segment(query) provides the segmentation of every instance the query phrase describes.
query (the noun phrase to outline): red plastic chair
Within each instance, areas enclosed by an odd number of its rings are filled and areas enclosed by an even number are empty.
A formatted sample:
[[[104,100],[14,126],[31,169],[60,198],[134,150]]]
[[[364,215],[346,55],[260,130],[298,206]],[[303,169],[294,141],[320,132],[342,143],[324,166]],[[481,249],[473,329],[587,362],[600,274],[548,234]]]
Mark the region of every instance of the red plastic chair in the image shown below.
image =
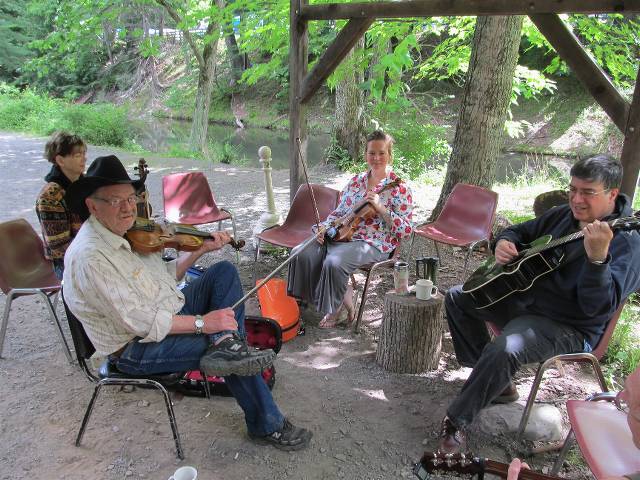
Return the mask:
[[[61,283],[55,275],[52,262],[44,258],[44,246],[40,237],[27,221],[23,219],[17,219],[0,224],[0,280],[0,287],[7,296],[4,312],[0,326],[0,356],[1,358],[12,303],[15,298],[28,295],[39,295],[43,300],[55,325],[69,363],[73,362],[70,350],[55,310],[61,287]]]
[[[471,252],[480,242],[489,241],[497,207],[498,194],[492,191],[481,187],[465,184],[456,184],[448,197],[440,214],[434,222],[424,224],[415,228],[411,240],[409,252],[410,259],[415,235],[433,240],[441,265],[442,261],[438,246],[438,242],[460,247],[468,247],[463,270],[463,277],[466,273],[468,262]]]
[[[631,431],[627,422],[627,415],[617,409],[613,403],[616,393],[611,392],[595,395],[586,400],[567,400],[567,412],[571,426],[571,430],[568,434],[561,452],[553,467],[552,474],[557,474],[572,443],[571,439],[573,434],[587,464],[597,480],[614,476],[621,477],[628,474],[640,471],[640,451],[633,442]]]
[[[216,204],[213,193],[210,188],[208,181],[203,172],[188,172],[172,174],[163,177],[163,190],[164,214],[167,219],[174,222],[194,225],[198,225],[217,222],[220,230],[222,220],[232,220],[233,237],[237,239],[235,222],[230,211],[223,208],[219,208]]]
[[[316,216],[308,186],[304,183],[298,189],[293,199],[291,207],[283,224],[270,227],[256,235],[257,242],[255,251],[254,266],[254,280],[255,278],[255,269],[259,257],[261,241],[282,247],[293,248],[307,239],[313,234],[311,228],[316,222]],[[338,206],[339,191],[322,185],[311,184],[317,206],[320,219],[323,220]]]
[[[595,349],[591,353],[583,352],[557,355],[546,360],[538,364],[538,368],[526,403],[518,430],[518,438],[523,434],[529,419],[544,373],[550,366],[556,362],[575,362],[590,363],[602,392],[609,392],[601,368],[599,361],[605,354],[608,348],[609,343],[623,309],[625,302],[623,302],[610,319],[602,336]],[[486,322],[491,333],[495,335],[500,335],[501,331],[494,323]]]

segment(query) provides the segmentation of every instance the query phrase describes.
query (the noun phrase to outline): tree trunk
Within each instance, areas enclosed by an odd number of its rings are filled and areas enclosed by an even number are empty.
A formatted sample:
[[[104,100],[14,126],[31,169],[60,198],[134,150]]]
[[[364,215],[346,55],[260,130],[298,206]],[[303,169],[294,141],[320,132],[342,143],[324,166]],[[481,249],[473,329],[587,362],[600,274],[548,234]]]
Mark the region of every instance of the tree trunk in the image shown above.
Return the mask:
[[[339,146],[347,150],[352,159],[356,161],[362,158],[365,138],[364,111],[364,99],[363,92],[358,86],[364,81],[363,72],[349,66],[349,63],[352,59],[354,50],[364,47],[364,35],[345,58],[342,63],[347,65],[347,71],[337,85],[335,95],[335,112],[334,137]]]
[[[218,39],[216,35],[216,38],[211,40],[204,48],[202,56],[203,60],[203,64],[199,66],[198,84],[190,138],[190,148],[196,151],[207,153],[207,141],[208,117],[210,106],[214,67],[216,63]],[[218,25],[210,23],[206,32],[206,37],[217,34],[219,30]]]
[[[468,71],[452,151],[440,197],[431,217],[433,219],[437,217],[454,185],[458,183],[467,183],[490,188],[495,180],[495,168],[504,133],[504,125],[511,95],[514,72],[517,62],[523,16],[484,16],[477,19]]]
[[[243,58],[240,54],[237,42],[232,24],[228,26],[229,31],[225,33],[225,42],[229,64],[231,71],[230,87],[235,87],[241,78],[244,68],[244,62]],[[216,5],[221,9],[225,8],[226,4],[226,0],[216,0]]]
[[[441,294],[429,300],[419,300],[413,295],[403,296],[390,292],[385,295],[383,319],[379,333],[379,339],[376,354],[376,362],[386,370],[398,373],[417,373],[437,369],[441,351],[443,307],[443,298]]]

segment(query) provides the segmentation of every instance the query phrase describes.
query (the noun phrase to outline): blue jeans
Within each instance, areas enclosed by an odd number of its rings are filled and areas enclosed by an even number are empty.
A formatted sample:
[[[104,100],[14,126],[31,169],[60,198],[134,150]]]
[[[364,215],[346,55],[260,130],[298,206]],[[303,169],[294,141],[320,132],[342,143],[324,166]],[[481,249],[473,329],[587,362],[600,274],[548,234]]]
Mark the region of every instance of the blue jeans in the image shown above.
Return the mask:
[[[450,289],[445,296],[445,310],[457,359],[460,365],[473,368],[461,391],[447,409],[447,415],[456,426],[462,427],[471,423],[481,409],[486,407],[508,387],[515,373],[522,365],[542,362],[558,354],[581,352],[589,348],[584,335],[569,325],[556,322],[549,318],[528,313],[525,305],[516,296],[506,299],[493,306],[481,310],[475,309],[469,296],[462,293],[460,285]],[[490,321],[502,329],[502,333],[491,342],[485,322]]]
[[[182,335],[169,335],[159,342],[144,343],[132,342],[115,361],[117,368],[126,373],[141,375],[194,370],[199,370],[200,359],[216,335],[205,335],[186,334]],[[213,265],[182,290],[185,295],[185,305],[179,313],[187,315],[203,314],[232,305],[244,295],[236,267],[229,262],[223,261]],[[251,435],[264,436],[278,430],[283,426],[284,419],[261,375],[249,376],[231,375],[223,378],[229,389],[244,412],[248,431]],[[240,336],[245,337],[244,322],[244,304],[234,310]]]

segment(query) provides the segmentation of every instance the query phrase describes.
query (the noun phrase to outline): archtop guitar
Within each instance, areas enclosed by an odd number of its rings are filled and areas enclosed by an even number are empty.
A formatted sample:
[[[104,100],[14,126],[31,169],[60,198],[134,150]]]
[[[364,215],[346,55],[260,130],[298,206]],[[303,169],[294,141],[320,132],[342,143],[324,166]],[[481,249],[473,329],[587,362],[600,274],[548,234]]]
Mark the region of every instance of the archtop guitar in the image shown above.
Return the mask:
[[[490,257],[476,270],[472,274],[463,285],[462,291],[473,297],[477,309],[482,309],[499,302],[513,293],[529,289],[537,279],[561,267],[567,259],[564,250],[557,248],[563,245],[583,238],[584,234],[581,230],[554,240],[550,235],[542,236],[534,241],[507,264],[500,264],[496,262],[495,257]],[[640,229],[640,210],[632,216],[619,218],[607,222],[612,230],[633,230]]]

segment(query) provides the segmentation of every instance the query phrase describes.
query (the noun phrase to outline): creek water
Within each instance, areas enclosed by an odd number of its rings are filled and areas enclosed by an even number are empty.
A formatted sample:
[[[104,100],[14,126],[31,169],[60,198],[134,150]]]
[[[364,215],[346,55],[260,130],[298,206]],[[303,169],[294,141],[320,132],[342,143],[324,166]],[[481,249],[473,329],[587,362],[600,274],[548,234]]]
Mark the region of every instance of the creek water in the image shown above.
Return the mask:
[[[272,153],[272,169],[289,169],[289,140],[287,131],[256,128],[238,129],[230,125],[210,124],[208,128],[208,137],[210,144],[229,144],[235,158],[244,165],[255,167],[261,167],[258,158],[258,150],[262,145],[270,146]],[[154,118],[150,121],[139,122],[136,126],[137,136],[136,141],[144,148],[153,152],[168,152],[174,146],[186,147],[190,133],[191,121]],[[509,152],[503,152],[499,157],[496,169],[496,181],[503,182],[525,174],[533,175],[537,172],[552,168],[568,178],[568,172],[573,160],[558,157]],[[324,162],[324,152],[330,142],[330,135],[326,133],[314,133],[309,135],[306,163],[311,167]]]

